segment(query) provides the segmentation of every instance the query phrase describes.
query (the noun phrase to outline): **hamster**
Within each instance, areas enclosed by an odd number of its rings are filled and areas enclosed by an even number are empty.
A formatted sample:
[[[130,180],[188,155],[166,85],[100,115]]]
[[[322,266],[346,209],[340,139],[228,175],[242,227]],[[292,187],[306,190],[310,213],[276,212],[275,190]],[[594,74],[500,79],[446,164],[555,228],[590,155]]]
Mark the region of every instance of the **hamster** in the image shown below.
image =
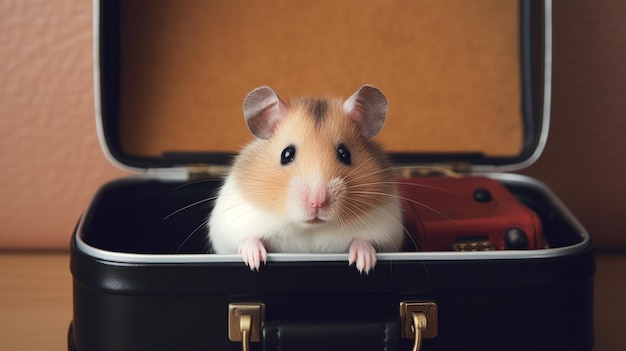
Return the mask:
[[[345,101],[334,98],[306,98],[286,103],[269,87],[263,86],[252,91],[245,97],[243,112],[249,129],[256,139],[243,148],[235,160],[232,168],[219,192],[208,222],[209,238],[216,254],[239,253],[251,270],[259,270],[261,262],[265,263],[269,252],[312,253],[349,253],[348,265],[354,264],[361,273],[367,273],[376,265],[376,251],[399,251],[403,243],[402,208],[395,177],[388,159],[379,144],[371,140],[383,127],[388,107],[387,99],[378,88],[364,85]]]

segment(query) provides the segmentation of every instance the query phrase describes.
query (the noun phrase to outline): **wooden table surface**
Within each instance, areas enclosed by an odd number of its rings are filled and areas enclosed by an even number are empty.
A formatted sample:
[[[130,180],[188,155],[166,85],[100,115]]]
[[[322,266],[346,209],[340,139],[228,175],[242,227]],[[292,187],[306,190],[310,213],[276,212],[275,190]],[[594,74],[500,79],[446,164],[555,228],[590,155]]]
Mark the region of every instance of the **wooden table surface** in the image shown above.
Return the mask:
[[[8,253],[0,253],[0,350],[14,351],[25,350],[53,350],[58,351],[67,350],[67,333],[72,317],[72,282],[69,267],[69,253]]]
[[[72,316],[72,285],[68,253],[20,253],[0,252],[0,350],[18,351],[23,350],[67,350],[67,332]],[[604,254],[597,257],[598,271],[595,277],[595,319],[596,351],[626,350],[626,337],[623,317],[626,313],[626,254]]]

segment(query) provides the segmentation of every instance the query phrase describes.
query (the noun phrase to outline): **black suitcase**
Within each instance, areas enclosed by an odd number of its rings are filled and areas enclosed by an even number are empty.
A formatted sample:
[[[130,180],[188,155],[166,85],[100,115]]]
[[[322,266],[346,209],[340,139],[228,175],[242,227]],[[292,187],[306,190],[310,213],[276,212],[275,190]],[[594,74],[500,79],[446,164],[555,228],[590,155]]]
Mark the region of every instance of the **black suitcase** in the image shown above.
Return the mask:
[[[127,24],[137,20],[152,29],[175,25],[154,14],[161,3],[113,1],[95,3],[96,77],[98,129],[107,157],[129,169],[146,170],[143,175],[112,181],[100,189],[80,220],[71,241],[74,312],[68,336],[68,350],[383,350],[444,350],[467,349],[494,350],[591,350],[593,343],[593,277],[595,269],[590,236],[547,186],[529,177],[508,173],[536,160],[545,142],[549,115],[551,47],[550,38],[551,1],[515,1],[519,20],[520,78],[524,130],[523,149],[514,156],[491,156],[474,152],[392,152],[391,158],[407,176],[417,176],[427,165],[486,176],[500,182],[540,217],[546,248],[534,250],[503,250],[468,252],[405,252],[379,253],[376,268],[366,276],[347,264],[347,254],[302,254],[270,253],[267,264],[258,272],[250,271],[237,255],[211,255],[206,236],[205,223],[212,204],[210,200],[222,183],[219,173],[225,171],[233,155],[229,153],[171,152],[148,156],[126,151],[134,147],[124,143],[122,116],[129,119],[127,100],[139,96],[128,81],[133,74],[146,74],[128,68],[129,52],[147,52],[145,58],[159,60],[142,43],[143,32]],[[207,7],[217,11],[220,5],[236,2],[216,2]],[[165,36],[163,42],[187,39]],[[244,124],[238,115],[231,124]],[[159,96],[148,98],[157,105]],[[173,72],[150,72],[154,76]],[[175,2],[187,6],[192,2]]]

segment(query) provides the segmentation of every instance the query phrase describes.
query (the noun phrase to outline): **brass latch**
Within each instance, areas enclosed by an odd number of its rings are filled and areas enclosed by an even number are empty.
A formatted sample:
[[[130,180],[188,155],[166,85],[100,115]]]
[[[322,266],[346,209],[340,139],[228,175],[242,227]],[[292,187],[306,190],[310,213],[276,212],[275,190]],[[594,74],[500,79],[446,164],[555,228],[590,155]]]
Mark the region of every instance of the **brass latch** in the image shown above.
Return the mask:
[[[413,351],[419,351],[422,344],[422,340],[436,337],[438,330],[438,317],[437,306],[435,302],[400,302],[401,335],[402,337],[408,339],[414,339]]]
[[[490,242],[488,237],[470,237],[468,238],[457,239],[456,243],[452,245],[455,251],[491,251],[495,249],[493,244]]]
[[[260,342],[261,325],[265,317],[265,304],[258,302],[246,302],[244,303],[234,303],[229,305],[228,314],[228,332],[229,340],[235,342],[242,342],[242,351],[248,351],[250,348],[250,342]]]

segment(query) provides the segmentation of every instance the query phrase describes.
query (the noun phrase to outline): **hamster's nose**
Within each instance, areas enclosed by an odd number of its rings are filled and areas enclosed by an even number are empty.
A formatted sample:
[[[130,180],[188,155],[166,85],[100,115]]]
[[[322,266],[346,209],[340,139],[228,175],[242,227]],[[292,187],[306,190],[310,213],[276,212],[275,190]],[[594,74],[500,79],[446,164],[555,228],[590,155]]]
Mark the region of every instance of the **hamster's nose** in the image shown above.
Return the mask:
[[[322,208],[326,206],[326,201],[311,201],[310,204],[311,207],[316,208]]]
[[[326,207],[329,203],[328,194],[326,191],[319,191],[317,192],[313,192],[309,194],[309,204],[312,208],[316,208],[317,209]]]

